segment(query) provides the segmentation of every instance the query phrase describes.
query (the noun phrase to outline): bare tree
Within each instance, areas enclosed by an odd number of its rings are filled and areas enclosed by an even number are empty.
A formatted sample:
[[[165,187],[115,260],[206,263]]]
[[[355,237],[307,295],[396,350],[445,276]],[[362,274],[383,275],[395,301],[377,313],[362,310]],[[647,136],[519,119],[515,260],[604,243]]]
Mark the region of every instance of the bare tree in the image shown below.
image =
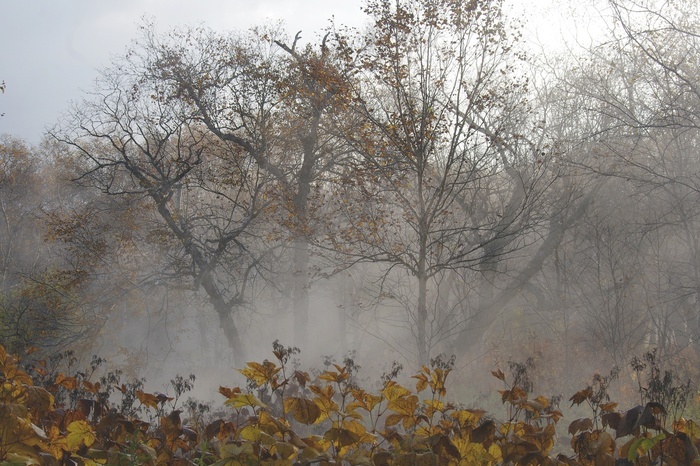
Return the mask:
[[[580,180],[593,180],[598,186],[594,209],[589,209],[581,229],[570,233],[565,243],[568,262],[559,269],[567,279],[567,290],[582,299],[577,305],[591,308],[589,323],[600,330],[597,337],[607,336],[605,345],[618,361],[643,342],[661,344],[665,351],[672,351],[670,340],[681,343],[695,326],[687,310],[694,301],[697,257],[696,245],[698,186],[692,156],[697,139],[698,94],[692,75],[697,72],[697,33],[697,10],[690,2],[665,3],[649,1],[611,1],[606,12],[611,28],[599,42],[571,57],[569,67],[557,76],[558,100],[554,103],[576,128],[567,139],[578,146],[567,158],[571,166],[588,173]],[[593,277],[599,277],[604,264],[607,278],[593,287]],[[614,285],[610,282],[614,269],[623,282]],[[595,262],[590,260],[592,249],[598,249]],[[598,246],[608,244],[606,255]]]
[[[152,75],[154,64],[146,49],[135,48],[123,61],[104,71],[91,98],[77,105],[65,125],[51,131],[54,138],[68,145],[83,169],[77,180],[110,195],[123,197],[131,202],[134,208],[151,206],[158,226],[151,229],[151,240],[163,250],[162,270],[151,270],[142,279],[189,284],[192,290],[203,289],[216,313],[235,357],[244,357],[244,348],[236,319],[247,303],[251,284],[261,261],[261,254],[270,249],[256,247],[262,239],[255,230],[256,221],[267,205],[263,195],[266,178],[260,172],[248,153],[239,146],[212,139],[182,103],[171,98],[172,91],[165,82]]]
[[[300,46],[300,33],[290,43],[280,31],[262,28],[242,38],[234,38],[191,30],[185,33],[189,42],[176,38],[162,47],[154,41],[149,45],[153,53],[160,54],[153,72],[163,83],[170,85],[174,92],[172,97],[178,99],[191,110],[192,114],[214,137],[247,152],[260,169],[275,179],[275,188],[268,191],[280,208],[277,232],[288,243],[291,253],[291,298],[293,305],[295,343],[304,347],[308,337],[309,290],[311,286],[310,243],[319,220],[315,216],[323,197],[320,189],[330,170],[346,152],[334,129],[346,104],[348,88],[346,82],[352,60],[338,53],[338,48],[328,42],[328,34],[317,47]]]
[[[519,73],[512,32],[505,25],[500,2],[457,3],[444,1],[412,2],[371,1],[366,8],[374,23],[371,31],[358,42],[357,53],[364,70],[356,77],[354,110],[361,118],[348,138],[358,156],[355,165],[347,165],[336,205],[338,220],[327,233],[327,244],[357,261],[370,261],[386,265],[378,282],[380,296],[398,302],[405,311],[405,324],[414,335],[417,351],[415,359],[425,364],[440,342],[464,330],[471,317],[461,313],[468,308],[462,294],[449,297],[454,282],[465,269],[478,271],[480,308],[490,313],[495,298],[494,279],[505,256],[527,245],[531,228],[543,219],[534,208],[551,180],[548,169],[547,142],[539,137],[523,103],[527,82]]]

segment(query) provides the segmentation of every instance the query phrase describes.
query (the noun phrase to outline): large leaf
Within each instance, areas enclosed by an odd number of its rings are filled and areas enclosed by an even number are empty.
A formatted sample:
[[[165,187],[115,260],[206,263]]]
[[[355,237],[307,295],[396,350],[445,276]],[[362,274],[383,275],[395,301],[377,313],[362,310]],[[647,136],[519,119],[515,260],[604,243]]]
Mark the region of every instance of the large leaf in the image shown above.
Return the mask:
[[[264,360],[262,364],[255,362],[248,362],[246,368],[238,371],[248,379],[254,382],[259,386],[265,385],[267,383],[271,382],[276,375],[282,368],[267,360]]]
[[[248,393],[236,393],[233,397],[228,399],[225,404],[234,408],[239,409],[245,407],[263,407],[267,406],[252,394]]]
[[[343,447],[356,444],[360,440],[360,436],[354,432],[350,430],[333,427],[327,431],[323,437],[327,440],[337,443],[339,446]]]
[[[317,404],[314,401],[299,397],[290,397],[284,400],[284,409],[285,413],[292,413],[296,421],[305,424],[313,424],[318,419],[321,414],[321,410]]]
[[[35,420],[39,416],[46,412],[53,410],[54,404],[54,399],[53,395],[43,388],[34,386],[27,386],[26,391],[27,397],[26,406],[30,409]]]
[[[662,432],[656,436],[651,438],[642,437],[638,438],[632,442],[627,453],[627,460],[634,462],[637,456],[643,456],[654,447],[657,443],[666,438],[666,434]]]
[[[403,397],[391,400],[388,404],[388,409],[389,409],[399,414],[407,416],[412,416],[417,408],[418,402],[418,397],[414,395]]]
[[[479,421],[487,412],[483,410],[469,409],[465,409],[455,411],[450,415],[460,424],[461,428],[475,426]]]
[[[65,443],[68,451],[74,452],[84,445],[89,447],[94,443],[97,438],[89,423],[85,421],[80,420],[72,422],[68,425],[67,430],[68,432],[65,438]]]
[[[581,432],[593,429],[593,421],[589,418],[580,418],[571,422],[569,426],[568,431],[571,436],[575,435],[579,432]]]
[[[44,432],[24,417],[18,417],[12,414],[12,410],[6,405],[0,405],[0,452],[7,454],[12,453],[21,457],[31,458],[33,460],[39,458],[39,448],[46,449],[45,442],[47,438]]]
[[[406,396],[411,395],[411,391],[400,385],[392,381],[387,384],[382,391],[387,400],[392,401]]]

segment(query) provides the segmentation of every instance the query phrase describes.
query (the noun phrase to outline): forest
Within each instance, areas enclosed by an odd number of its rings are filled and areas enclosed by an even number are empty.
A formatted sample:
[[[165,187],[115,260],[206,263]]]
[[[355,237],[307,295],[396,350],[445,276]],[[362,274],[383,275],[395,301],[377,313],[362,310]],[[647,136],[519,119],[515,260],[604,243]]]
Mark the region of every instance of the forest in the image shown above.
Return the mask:
[[[187,25],[163,32],[146,21],[129,49],[101,70],[99,79],[35,147],[9,134],[0,136],[0,408],[17,422],[4,430],[44,429],[14,453],[0,445],[1,464],[54,464],[34,453],[40,449],[60,464],[611,464],[696,464],[700,429],[681,412],[700,410],[700,159],[700,12],[694,0],[605,0],[599,12],[602,28],[591,40],[555,49],[532,47],[525,23],[510,14],[503,0],[366,0],[364,29],[333,24],[310,40],[271,23],[228,33]],[[207,442],[220,441],[223,449],[208,458],[173,413],[181,395],[192,390],[196,377],[202,399],[224,398],[239,420],[219,418],[206,426]],[[161,438],[138,460],[106,454],[115,444],[125,454],[123,433],[145,435],[160,419]],[[570,444],[556,456],[554,424],[563,416],[555,399],[565,408],[591,407],[592,412],[569,424]],[[122,420],[100,414],[119,391]],[[505,410],[509,421],[498,424],[478,408]],[[62,424],[56,420],[58,401],[75,413]],[[313,428],[326,422],[321,443],[311,445]],[[366,393],[360,386],[363,370],[368,374]],[[97,439],[100,453],[85,453]],[[409,447],[409,433],[423,439]],[[634,435],[624,448],[617,438]],[[453,386],[446,400],[447,373]]]

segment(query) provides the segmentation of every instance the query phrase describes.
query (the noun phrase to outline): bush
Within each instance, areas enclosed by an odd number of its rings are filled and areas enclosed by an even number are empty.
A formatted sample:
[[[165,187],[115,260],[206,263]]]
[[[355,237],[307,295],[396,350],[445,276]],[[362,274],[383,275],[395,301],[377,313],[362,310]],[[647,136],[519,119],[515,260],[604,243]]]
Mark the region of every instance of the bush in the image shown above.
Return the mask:
[[[47,371],[45,361],[33,366],[31,377],[16,358],[0,347],[0,464],[5,465],[235,465],[423,465],[530,465],[699,464],[697,445],[700,438],[699,424],[683,418],[667,418],[667,410],[657,395],[658,368],[651,370],[650,386],[639,385],[647,403],[621,413],[608,394],[608,387],[617,375],[594,376],[592,384],[570,397],[571,405],[589,406],[592,414],[569,423],[570,454],[556,453],[557,424],[563,416],[555,400],[531,396],[527,365],[512,364],[510,377],[499,370],[491,373],[505,384],[500,394],[509,418],[501,422],[480,409],[471,409],[446,401],[447,381],[455,359],[440,356],[414,376],[415,386],[410,388],[396,382],[400,366],[383,376],[381,389],[373,393],[360,387],[356,379],[358,367],[350,358],[339,364],[330,363],[315,376],[289,366],[290,357],[299,351],[274,343],[274,361],[250,362],[239,372],[247,378],[246,388],[219,387],[227,412],[218,418],[211,415],[210,406],[190,399],[177,407],[184,393],[191,390],[196,379],[177,376],[171,381],[175,397],[142,391],[143,381],[122,384],[118,373],[90,382],[93,372],[79,372],[72,376]],[[636,360],[638,372],[647,369]]]

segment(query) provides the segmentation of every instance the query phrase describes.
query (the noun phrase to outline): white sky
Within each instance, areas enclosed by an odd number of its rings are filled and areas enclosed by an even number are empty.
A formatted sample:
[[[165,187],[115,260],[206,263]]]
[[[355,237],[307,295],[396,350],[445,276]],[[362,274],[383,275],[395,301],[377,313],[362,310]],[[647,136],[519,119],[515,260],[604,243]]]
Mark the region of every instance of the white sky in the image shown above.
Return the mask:
[[[0,120],[0,133],[9,133],[35,145],[40,141],[45,130],[55,124],[71,102],[81,98],[82,91],[90,89],[99,69],[109,65],[111,57],[122,55],[132,40],[136,38],[144,17],[154,19],[158,29],[164,31],[178,25],[204,25],[219,30],[244,29],[267,21],[283,19],[290,34],[302,29],[305,38],[311,38],[334,17],[336,23],[360,27],[366,20],[361,10],[362,0],[0,0],[0,81],[6,81],[6,93],[0,95],[0,113],[6,113]],[[519,8],[526,2],[537,7],[527,8],[527,15],[536,21],[552,15],[552,7],[568,0],[511,0]],[[546,37],[561,32],[561,26],[550,21],[538,29],[538,35]]]
[[[99,69],[108,65],[111,57],[122,55],[132,40],[136,38],[144,17],[153,18],[158,29],[165,31],[177,25],[204,25],[219,30],[244,29],[271,20],[284,19],[288,30],[295,32],[299,30],[308,38],[327,25],[330,18],[335,17],[336,23],[360,26],[365,19],[361,11],[361,0],[52,0],[0,0],[0,81],[6,81],[6,93],[0,95],[0,113],[6,113],[0,120],[0,133],[9,133],[34,144],[39,142],[45,129],[52,126],[73,100],[79,100],[82,91],[90,89]]]

